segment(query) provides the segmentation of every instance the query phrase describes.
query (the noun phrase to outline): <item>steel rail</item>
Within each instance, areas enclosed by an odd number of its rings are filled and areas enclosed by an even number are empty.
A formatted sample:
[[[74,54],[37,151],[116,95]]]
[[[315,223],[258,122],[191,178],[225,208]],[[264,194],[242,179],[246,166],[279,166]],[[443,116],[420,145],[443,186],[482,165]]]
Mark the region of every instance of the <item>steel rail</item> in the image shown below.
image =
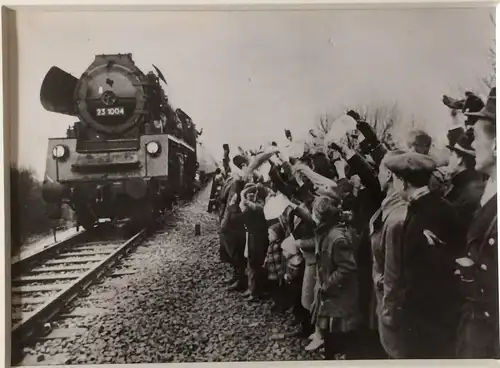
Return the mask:
[[[109,255],[79,277],[33,312],[25,319],[14,325],[12,331],[12,342],[17,345],[19,343],[35,336],[37,330],[50,320],[63,309],[67,304],[75,299],[81,292],[87,288],[97,280],[117,262],[125,255],[141,242],[147,233],[147,229],[142,229]]]
[[[89,231],[83,231],[78,233],[58,242],[52,244],[46,247],[39,251],[29,255],[23,258],[18,259],[11,263],[11,268],[12,278],[18,275],[22,272],[26,270],[26,268],[31,268],[35,263],[43,261],[45,259],[53,257],[53,255],[68,247],[70,247],[80,242],[87,241],[90,236],[94,234],[96,228]]]

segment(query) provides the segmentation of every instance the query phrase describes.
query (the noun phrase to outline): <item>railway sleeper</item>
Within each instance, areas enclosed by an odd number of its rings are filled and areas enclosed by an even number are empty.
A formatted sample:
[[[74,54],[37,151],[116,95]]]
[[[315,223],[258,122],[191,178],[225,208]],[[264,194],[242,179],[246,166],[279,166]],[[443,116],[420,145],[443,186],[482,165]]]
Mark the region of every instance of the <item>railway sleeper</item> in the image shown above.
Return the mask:
[[[101,246],[86,246],[89,244],[85,244],[79,247],[76,247],[72,250],[81,251],[95,252],[100,250],[105,251],[110,253],[117,249],[117,245]]]
[[[13,298],[12,299],[12,304],[13,306],[17,306],[31,304],[35,305],[38,304],[43,304],[48,301],[51,297],[15,297]]]
[[[59,291],[63,289],[64,288],[64,284],[53,284],[51,285],[28,285],[16,287],[13,287],[12,290],[13,293],[27,293],[42,292],[55,291]]]
[[[58,258],[80,257],[88,256],[92,257],[100,254],[103,255],[108,255],[112,253],[112,251],[98,250],[94,250],[96,251],[90,251],[74,252],[62,253],[58,255]]]
[[[77,274],[75,274],[70,275],[49,275],[25,276],[21,276],[12,280],[12,284],[16,283],[37,282],[47,282],[61,280],[73,280],[78,278],[80,276]]]
[[[61,260],[59,259],[47,261],[45,264],[51,265],[60,264],[82,263],[93,262],[98,262],[102,261],[105,257],[81,257],[83,258],[73,259],[63,259]]]
[[[78,271],[85,271],[88,269],[92,268],[92,265],[84,264],[76,266],[74,266],[46,267],[33,269],[28,272],[31,273],[36,273],[53,272],[57,272]]]

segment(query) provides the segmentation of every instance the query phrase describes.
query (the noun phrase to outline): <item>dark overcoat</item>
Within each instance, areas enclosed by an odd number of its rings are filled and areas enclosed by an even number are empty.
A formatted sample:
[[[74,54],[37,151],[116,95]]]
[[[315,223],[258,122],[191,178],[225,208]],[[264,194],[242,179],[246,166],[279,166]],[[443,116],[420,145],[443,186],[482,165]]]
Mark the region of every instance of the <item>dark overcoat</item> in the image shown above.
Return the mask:
[[[237,177],[231,177],[227,181],[223,190],[223,205],[221,209],[221,219],[220,232],[221,248],[227,257],[229,262],[236,267],[240,267],[245,264],[245,259],[244,255],[246,239],[246,234],[243,215],[239,207],[240,195],[245,182]]]
[[[396,308],[399,312],[393,322],[400,330],[404,350],[400,352],[403,358],[447,358],[452,357],[459,317],[459,304],[457,279],[454,275],[454,263],[459,250],[457,250],[457,216],[452,206],[433,192],[428,192],[410,201],[404,225],[400,253],[400,263],[401,275],[396,286],[399,295]]]
[[[253,208],[249,209],[243,213],[245,226],[247,231],[248,260],[251,267],[255,269],[263,267],[269,244],[267,220],[266,220],[263,209],[264,205],[263,201],[259,201],[253,205]]]
[[[466,170],[459,173],[451,178],[451,185],[444,197],[454,208],[457,213],[458,221],[458,225],[456,231],[460,232],[459,238],[463,240],[463,246],[465,247],[467,232],[474,216],[479,207],[481,197],[484,191],[485,184],[481,174],[474,170]]]
[[[471,359],[490,358],[498,359],[500,355],[499,349],[498,284],[498,244],[497,221],[497,195],[493,195],[477,212],[471,224],[467,237],[467,255],[474,263],[472,271],[468,278],[474,281],[465,283],[465,290],[466,301],[461,318],[458,334],[457,353],[458,357]]]
[[[357,252],[359,291],[359,300],[360,310],[365,326],[375,329],[376,325],[372,318],[375,302],[375,298],[372,277],[372,265],[373,259],[371,251],[371,243],[369,233],[369,222],[374,213],[378,210],[384,197],[378,178],[376,173],[367,161],[359,154],[355,154],[353,157],[349,158],[347,162],[350,168],[350,172],[359,176],[364,188],[359,191],[357,198],[351,201],[351,207],[354,217],[353,222],[359,236],[359,244]]]

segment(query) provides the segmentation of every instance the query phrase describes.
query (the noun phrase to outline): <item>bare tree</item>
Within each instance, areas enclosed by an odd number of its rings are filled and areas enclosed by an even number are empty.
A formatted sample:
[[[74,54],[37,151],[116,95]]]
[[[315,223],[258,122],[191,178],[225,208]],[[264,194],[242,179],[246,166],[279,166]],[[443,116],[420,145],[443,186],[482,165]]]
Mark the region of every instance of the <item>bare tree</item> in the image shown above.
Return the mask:
[[[378,105],[372,104],[360,104],[343,110],[337,109],[337,113],[331,112],[322,114],[316,118],[316,122],[314,128],[310,130],[311,137],[308,143],[313,148],[321,146],[323,138],[329,130],[333,122],[339,117],[351,109],[355,111],[360,115],[361,119],[369,123],[374,129],[380,141],[393,150],[398,145],[397,142],[402,142],[402,136],[409,130],[417,126],[415,119],[409,120],[410,124],[406,124],[403,130],[401,126],[401,112],[397,103],[383,103]]]
[[[488,91],[496,85],[496,60],[495,41],[493,40],[492,44],[489,48],[489,58],[491,63],[492,69],[489,75],[486,76],[481,78],[481,80],[482,84],[486,87]],[[493,26],[493,30],[497,29],[496,28],[496,21],[493,13],[490,13],[490,21]]]
[[[323,138],[329,130],[334,120],[341,114],[325,113],[318,118],[317,123],[314,129],[313,130],[318,137],[319,138]]]

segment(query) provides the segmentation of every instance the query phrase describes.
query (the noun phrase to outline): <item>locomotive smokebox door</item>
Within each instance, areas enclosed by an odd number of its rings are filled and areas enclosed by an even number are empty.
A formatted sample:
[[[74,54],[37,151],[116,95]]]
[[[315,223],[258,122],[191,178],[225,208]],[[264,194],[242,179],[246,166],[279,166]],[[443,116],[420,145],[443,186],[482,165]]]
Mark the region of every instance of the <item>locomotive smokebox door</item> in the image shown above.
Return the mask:
[[[110,55],[97,55],[94,61],[83,74],[75,87],[74,98],[77,102],[77,112],[80,119],[88,124],[98,132],[109,134],[122,134],[143,121],[146,114],[146,104],[147,96],[144,88],[146,81],[145,75],[137,68],[130,55],[114,54]]]

